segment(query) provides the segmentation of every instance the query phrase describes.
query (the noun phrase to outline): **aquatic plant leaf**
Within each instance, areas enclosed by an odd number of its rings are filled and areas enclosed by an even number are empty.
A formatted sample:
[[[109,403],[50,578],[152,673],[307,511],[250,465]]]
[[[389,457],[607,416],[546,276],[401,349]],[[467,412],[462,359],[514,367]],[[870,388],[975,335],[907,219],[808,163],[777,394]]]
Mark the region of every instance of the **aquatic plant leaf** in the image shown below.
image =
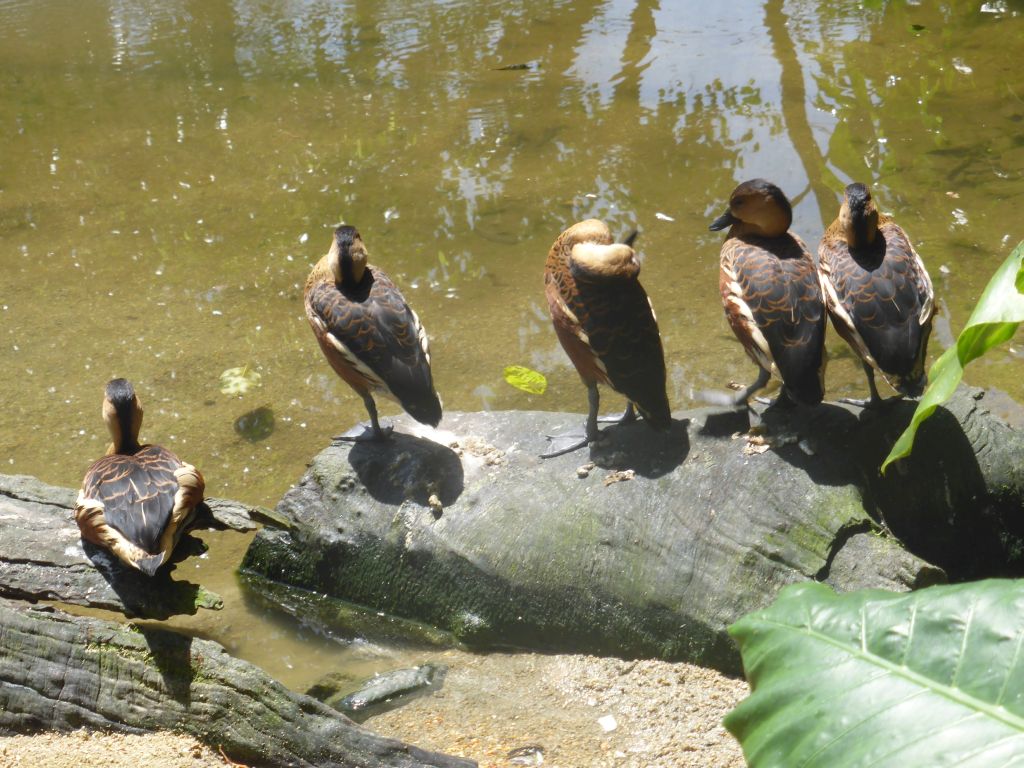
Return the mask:
[[[273,410],[269,407],[263,406],[247,412],[238,417],[233,424],[234,430],[238,435],[251,442],[258,442],[270,436],[275,429],[276,421]]]
[[[964,366],[993,347],[1010,339],[1024,318],[1024,293],[1019,289],[1024,280],[1024,242],[1021,242],[991,278],[955,345],[946,351],[930,368],[928,374],[928,385],[920,400],[909,425],[897,440],[881,466],[883,474],[891,463],[910,454],[918,426],[952,395],[962,378]]]
[[[801,766],[805,768],[851,768],[858,766],[913,768],[942,765],[976,768],[1021,764],[1024,753],[1024,581],[991,580],[896,594],[874,589],[839,595],[818,582],[789,585],[769,608],[743,617],[729,631],[739,645],[752,694],[725,717],[725,726],[741,742],[749,768]]]
[[[546,390],[547,383],[544,375],[527,367],[515,366],[509,366],[504,369],[504,378],[507,383],[516,388],[531,394],[543,394]]]
[[[226,369],[220,376],[220,391],[226,395],[242,395],[261,384],[261,374],[247,366]]]

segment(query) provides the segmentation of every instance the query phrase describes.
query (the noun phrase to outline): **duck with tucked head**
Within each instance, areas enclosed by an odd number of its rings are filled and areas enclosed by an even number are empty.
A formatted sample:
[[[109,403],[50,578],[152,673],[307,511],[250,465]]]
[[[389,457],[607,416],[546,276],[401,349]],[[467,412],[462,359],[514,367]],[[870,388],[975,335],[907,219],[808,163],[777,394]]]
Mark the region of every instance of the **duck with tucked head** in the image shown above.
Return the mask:
[[[878,210],[868,188],[859,182],[846,187],[838,217],[827,229],[819,247],[819,269],[829,315],[837,331],[861,359],[870,390],[870,401],[844,399],[856,405],[876,405],[882,402],[875,383],[875,370],[901,395],[919,396],[926,381],[924,366],[934,310],[934,291],[927,270],[902,228]]]
[[[727,210],[710,225],[712,232],[730,227],[727,237],[721,248],[719,288],[727,322],[759,370],[757,379],[728,401],[733,404],[745,403],[773,377],[783,381],[778,403],[816,405],[823,399],[824,353],[826,317],[820,284],[811,255],[802,240],[791,231],[792,211],[790,202],[777,186],[762,179],[752,179],[741,184],[732,192]]]
[[[368,263],[368,253],[357,230],[350,225],[336,228],[329,252],[319,261],[310,274],[305,287],[305,306],[307,318],[326,358],[338,375],[361,396],[371,421],[370,429],[355,437],[339,436],[343,440],[382,440],[391,432],[391,428],[382,429],[379,423],[374,393],[394,400],[417,421],[436,427],[442,418],[442,406],[433,384],[427,335],[417,315],[406,302],[399,290],[383,271]]]
[[[151,577],[166,562],[184,533],[194,520],[197,506],[202,502],[205,486],[201,473],[192,465],[182,462],[174,453],[158,445],[140,445],[138,440],[143,416],[142,406],[131,384],[125,378],[112,379],[106,386],[102,413],[113,442],[104,457],[93,463],[86,474],[76,503],[75,518],[84,539],[109,550],[124,563]]]
[[[600,220],[590,219],[573,225],[559,236],[550,249],[545,268],[545,292],[556,335],[588,390],[589,411],[583,440],[563,449],[543,454],[543,458],[561,455],[585,446],[598,438],[599,383],[627,397],[628,403],[620,422],[635,419],[635,407],[651,427],[664,431],[671,427],[670,409],[666,391],[666,371],[660,335],[651,303],[638,279],[640,265],[631,246],[635,233],[624,243],[614,243],[608,227]]]

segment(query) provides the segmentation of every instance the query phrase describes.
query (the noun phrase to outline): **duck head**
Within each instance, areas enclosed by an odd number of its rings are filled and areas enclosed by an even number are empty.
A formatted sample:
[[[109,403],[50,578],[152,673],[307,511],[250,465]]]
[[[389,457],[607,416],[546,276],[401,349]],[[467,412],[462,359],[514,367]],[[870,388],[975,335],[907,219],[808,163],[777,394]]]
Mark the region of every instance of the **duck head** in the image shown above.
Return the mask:
[[[336,282],[340,284],[353,287],[362,282],[367,263],[367,252],[358,232],[353,226],[343,225],[334,230],[334,238],[328,256],[328,263]]]
[[[859,249],[866,248],[872,245],[878,232],[879,214],[871,195],[870,190],[863,183],[852,183],[846,187],[843,200],[839,214],[839,220],[849,247],[853,249]]]
[[[112,443],[106,454],[134,454],[139,448],[138,438],[143,418],[143,409],[131,383],[121,377],[112,380],[106,385],[102,411],[102,415],[112,439]]]
[[[779,237],[786,233],[792,222],[792,210],[790,202],[777,186],[763,179],[754,179],[743,182],[735,188],[730,197],[728,209],[709,226],[710,230],[718,231],[731,226],[730,236],[750,234],[768,238]]]
[[[576,278],[599,280],[622,278],[635,279],[640,270],[640,264],[632,247],[637,235],[635,230],[620,243],[613,242],[610,231],[604,222],[596,219],[590,219],[575,224],[563,233],[564,245],[568,249],[570,268]]]

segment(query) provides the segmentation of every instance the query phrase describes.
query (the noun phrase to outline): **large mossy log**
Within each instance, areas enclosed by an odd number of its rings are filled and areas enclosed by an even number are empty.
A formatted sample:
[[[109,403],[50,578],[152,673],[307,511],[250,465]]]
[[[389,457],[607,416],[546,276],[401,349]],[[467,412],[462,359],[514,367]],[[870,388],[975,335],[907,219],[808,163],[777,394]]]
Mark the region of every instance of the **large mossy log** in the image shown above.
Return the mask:
[[[589,451],[543,461],[544,435],[579,428],[579,416],[544,413],[447,414],[441,432],[428,431],[401,417],[389,442],[334,445],[321,452],[276,510],[292,524],[288,530],[263,529],[249,549],[242,567],[276,580],[434,624],[470,643],[689,659],[735,672],[740,664],[725,627],[745,613],[768,604],[784,584],[815,578],[841,590],[874,587],[902,590],[944,580],[946,567],[958,576],[1021,571],[1022,436],[980,406],[980,391],[963,389],[922,430],[914,456],[883,479],[877,466],[912,413],[913,403],[893,403],[880,410],[863,412],[832,405],[765,417],[775,448],[753,455],[733,433],[746,429],[746,415],[703,409],[681,414],[668,435],[658,435],[641,423],[608,428],[605,441]],[[584,478],[576,471],[588,458],[598,465]]]
[[[249,663],[230,657],[219,644],[157,629],[142,629],[94,619],[72,616],[53,609],[0,599],[0,733],[15,733],[85,727],[128,733],[164,730],[183,731],[247,764],[360,768],[436,766],[440,768],[470,768],[475,762],[432,753],[372,734],[311,697],[294,694]]]

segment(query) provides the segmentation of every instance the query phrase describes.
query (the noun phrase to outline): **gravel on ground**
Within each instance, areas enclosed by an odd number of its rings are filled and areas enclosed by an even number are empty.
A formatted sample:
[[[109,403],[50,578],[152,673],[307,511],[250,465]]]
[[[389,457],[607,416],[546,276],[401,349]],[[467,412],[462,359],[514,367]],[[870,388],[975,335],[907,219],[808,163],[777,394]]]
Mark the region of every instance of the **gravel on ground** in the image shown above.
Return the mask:
[[[511,768],[541,764],[550,768],[744,768],[740,746],[722,726],[722,717],[748,693],[746,683],[697,666],[651,660],[637,661],[574,655],[508,654],[472,655],[453,650],[443,688],[399,708],[366,720],[364,728],[429,749],[476,759],[482,768]],[[65,734],[50,733],[0,737],[0,765],[38,768],[220,768],[232,764],[190,736],[171,733],[128,735],[80,730]],[[445,663],[444,653],[435,662]]]

